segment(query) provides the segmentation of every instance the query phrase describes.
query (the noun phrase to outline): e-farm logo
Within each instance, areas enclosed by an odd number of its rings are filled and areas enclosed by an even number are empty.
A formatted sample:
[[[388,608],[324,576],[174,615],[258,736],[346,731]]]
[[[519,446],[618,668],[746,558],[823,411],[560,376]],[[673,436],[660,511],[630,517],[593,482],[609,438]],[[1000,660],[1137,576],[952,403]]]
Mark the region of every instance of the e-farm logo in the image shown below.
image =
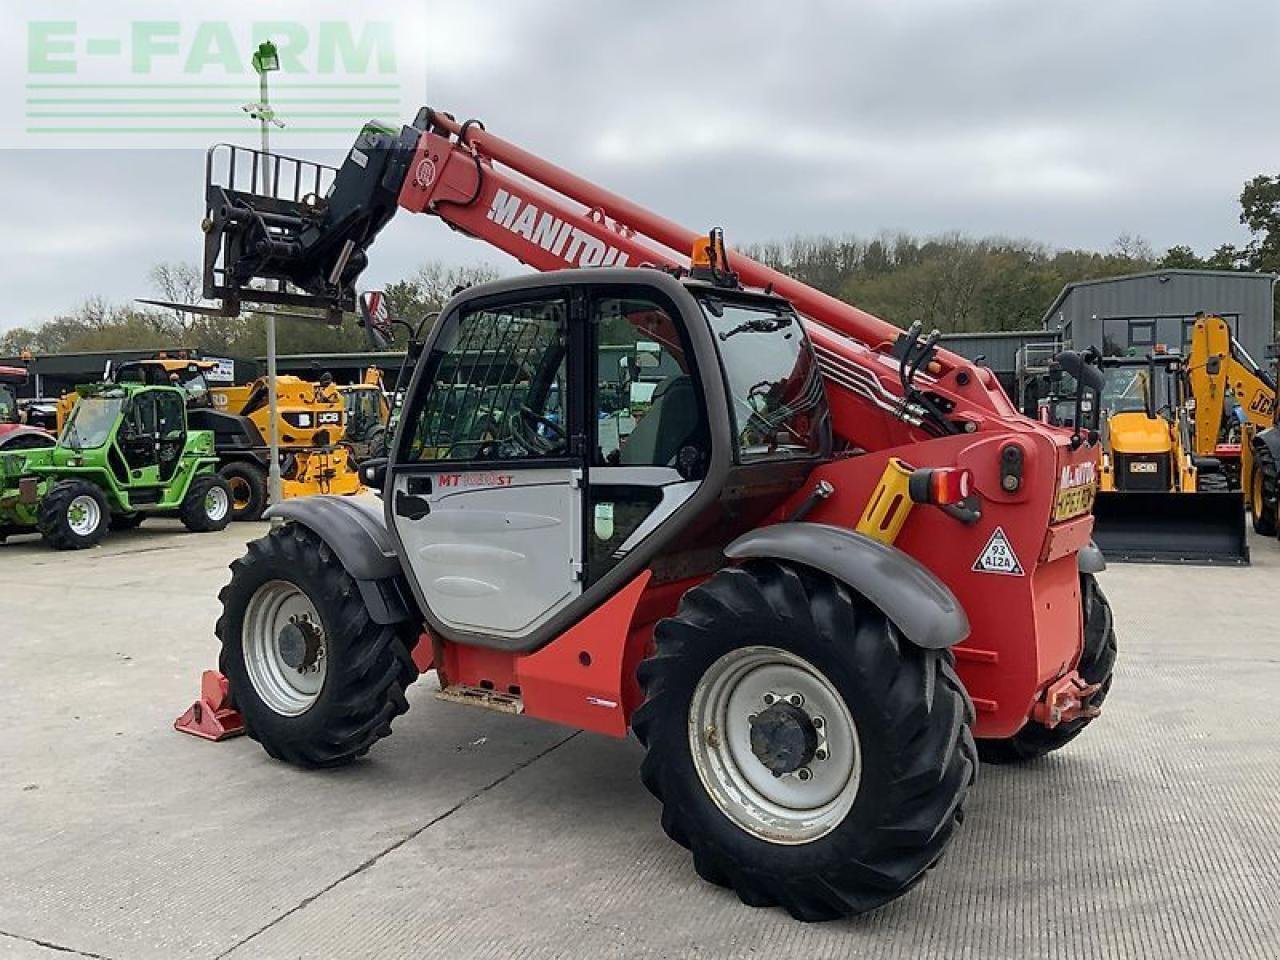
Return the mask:
[[[59,3],[32,5],[41,15],[25,21],[25,62],[13,89],[0,146],[52,147],[202,147],[221,138],[251,143],[265,117],[273,144],[282,148],[345,147],[366,120],[379,119],[397,123],[420,107],[426,82],[413,47],[417,30],[400,20],[325,16],[326,12],[349,11],[351,7],[321,2],[308,6],[308,19],[225,20],[152,16],[127,19],[107,13],[90,17],[59,17]],[[268,42],[274,57],[254,56]]]

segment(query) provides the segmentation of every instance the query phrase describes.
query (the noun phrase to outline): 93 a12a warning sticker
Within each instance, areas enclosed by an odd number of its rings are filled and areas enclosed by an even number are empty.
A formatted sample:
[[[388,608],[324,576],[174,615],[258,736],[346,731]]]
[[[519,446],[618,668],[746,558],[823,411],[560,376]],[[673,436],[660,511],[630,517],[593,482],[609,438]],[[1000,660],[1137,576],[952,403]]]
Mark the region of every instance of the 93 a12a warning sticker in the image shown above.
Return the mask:
[[[1024,576],[1025,572],[1016,555],[1009,540],[1001,527],[997,527],[989,539],[972,567],[975,572],[979,572],[1013,576]]]

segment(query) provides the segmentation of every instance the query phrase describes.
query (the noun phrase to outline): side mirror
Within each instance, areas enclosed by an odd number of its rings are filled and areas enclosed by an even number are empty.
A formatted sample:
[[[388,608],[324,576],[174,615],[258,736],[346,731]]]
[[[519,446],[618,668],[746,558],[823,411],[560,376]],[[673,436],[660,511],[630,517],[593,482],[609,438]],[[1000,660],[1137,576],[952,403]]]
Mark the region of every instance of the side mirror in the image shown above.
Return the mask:
[[[385,485],[389,458],[383,457],[366,460],[359,468],[360,479],[363,484],[377,491],[381,492]]]
[[[393,338],[393,317],[383,291],[367,291],[358,297],[359,315],[356,323],[363,328],[366,346],[370,351],[381,352],[390,349]]]

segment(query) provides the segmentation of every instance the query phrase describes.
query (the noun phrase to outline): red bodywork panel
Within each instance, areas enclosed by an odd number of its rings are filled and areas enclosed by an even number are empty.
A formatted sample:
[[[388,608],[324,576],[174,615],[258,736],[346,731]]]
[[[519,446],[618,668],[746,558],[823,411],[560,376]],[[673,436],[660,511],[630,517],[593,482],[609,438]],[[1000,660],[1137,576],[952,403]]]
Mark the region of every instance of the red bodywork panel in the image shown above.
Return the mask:
[[[809,514],[809,520],[853,528],[891,455],[915,467],[963,467],[972,470],[982,509],[981,520],[968,526],[937,508],[915,506],[896,545],[926,566],[953,591],[968,615],[972,633],[956,650],[958,669],[978,709],[976,734],[1001,738],[1017,732],[1049,688],[1073,670],[1081,649],[1081,602],[1075,554],[1089,539],[1093,519],[1088,513],[1051,524],[1057,490],[1095,477],[1096,448],[1071,449],[1067,432],[1018,414],[990,371],[942,349],[916,383],[953,406],[949,416],[970,426],[965,434],[936,438],[899,416],[902,400],[898,363],[888,354],[899,328],[735,253],[730,263],[745,285],[768,288],[791,301],[802,316],[822,367],[837,437],[862,453],[820,467],[812,480],[827,479],[837,491]],[[438,112],[421,138],[399,198],[404,209],[432,214],[541,271],[594,266],[688,266],[687,254],[698,235],[471,125],[460,143],[461,125]],[[634,669],[651,642],[653,624],[676,609],[680,594],[696,581],[650,587],[643,575],[569,631],[536,653],[524,657],[444,644],[449,681],[519,687],[529,714],[619,736],[639,698]],[[983,572],[974,565],[999,529],[1017,558],[1021,574]],[[1022,484],[1011,494],[1000,486],[1000,452],[1010,444],[1021,448]],[[785,520],[811,490],[808,485],[770,519]]]

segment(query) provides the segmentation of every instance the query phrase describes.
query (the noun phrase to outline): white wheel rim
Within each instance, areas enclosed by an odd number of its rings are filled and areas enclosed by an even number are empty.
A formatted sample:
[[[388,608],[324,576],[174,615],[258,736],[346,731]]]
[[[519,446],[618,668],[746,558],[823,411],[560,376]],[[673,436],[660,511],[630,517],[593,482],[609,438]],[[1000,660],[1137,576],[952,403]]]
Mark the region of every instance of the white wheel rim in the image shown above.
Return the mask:
[[[230,501],[225,489],[218,486],[209,488],[204,500],[204,506],[207,517],[214,522],[219,521],[228,514],[230,506]]]
[[[722,812],[737,825],[759,839],[778,844],[799,844],[814,841],[837,827],[852,809],[861,780],[861,753],[857,729],[847,705],[832,683],[813,664],[785,650],[767,646],[750,646],[726,653],[706,670],[695,689],[689,709],[688,730],[693,761],[702,784]],[[797,770],[776,776],[751,749],[751,717],[764,711],[782,698],[806,714],[818,737],[818,751]]]
[[[259,587],[247,605],[242,626],[242,645],[247,673],[256,693],[271,710],[283,716],[297,716],[309,710],[322,690],[327,672],[327,639],[323,625],[313,603],[299,587],[288,581],[272,580]],[[299,658],[297,629],[310,639],[306,653]]]
[[[79,537],[85,537],[94,533],[99,527],[101,520],[101,510],[97,501],[94,497],[87,495],[81,495],[72,499],[67,509],[67,524],[71,531]]]

